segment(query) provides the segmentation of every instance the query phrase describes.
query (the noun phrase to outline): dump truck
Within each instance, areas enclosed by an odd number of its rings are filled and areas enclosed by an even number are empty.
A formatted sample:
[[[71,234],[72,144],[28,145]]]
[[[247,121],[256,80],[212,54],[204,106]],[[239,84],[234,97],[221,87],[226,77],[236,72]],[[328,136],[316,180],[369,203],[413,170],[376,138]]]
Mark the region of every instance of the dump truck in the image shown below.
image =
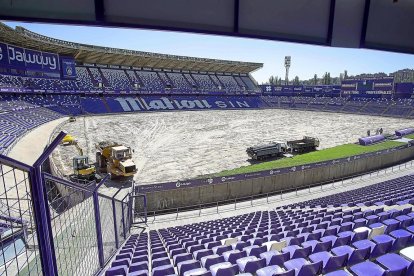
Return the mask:
[[[246,151],[249,157],[254,160],[262,160],[274,157],[278,157],[283,155],[283,154],[287,152],[287,146],[285,143],[281,142],[273,142],[269,144],[268,144],[251,147],[247,148]]]
[[[96,153],[97,169],[102,173],[111,173],[111,179],[114,179],[122,177],[132,177],[137,171],[136,165],[132,159],[132,151],[130,147],[127,147],[116,142],[103,141],[97,144],[96,145],[97,152]]]
[[[303,139],[297,140],[287,141],[287,145],[289,149],[292,153],[297,153],[299,154],[308,152],[315,151],[318,146],[319,148],[319,139],[314,137],[304,136]]]

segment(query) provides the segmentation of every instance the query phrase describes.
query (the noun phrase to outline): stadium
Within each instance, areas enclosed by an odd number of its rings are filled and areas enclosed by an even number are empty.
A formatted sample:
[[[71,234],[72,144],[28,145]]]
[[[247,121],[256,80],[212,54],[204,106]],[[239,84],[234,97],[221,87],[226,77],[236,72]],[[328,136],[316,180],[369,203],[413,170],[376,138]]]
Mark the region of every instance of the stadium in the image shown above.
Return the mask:
[[[254,75],[265,67],[265,63],[166,54],[94,45],[87,41],[77,42],[55,38],[23,27],[0,23],[0,275],[146,275],[161,276],[284,275],[288,276],[329,275],[414,275],[414,163],[414,82],[405,78],[413,72],[408,69],[389,74],[344,75],[334,83],[288,81],[290,55],[285,57],[286,81],[259,84]],[[246,16],[253,6],[241,0],[229,5],[217,1],[213,21],[208,4],[181,1],[176,8],[172,3],[164,3],[164,9],[193,11],[194,18],[177,11],[175,15],[153,12],[153,4],[147,3],[145,14],[138,20],[128,10],[97,0],[91,21],[87,4],[33,6],[0,4],[0,19],[21,21],[154,29],[233,36],[337,47],[348,47],[414,53],[411,12],[414,6],[404,1],[355,1],[347,6],[339,1],[321,1],[297,3],[280,1],[276,18],[264,8],[275,11],[273,4],[263,2],[256,7],[259,15]],[[388,26],[381,23],[387,11],[391,15]],[[289,15],[292,23],[286,27],[285,20]],[[309,28],[302,28],[305,16]],[[351,8],[361,13],[348,14]]]

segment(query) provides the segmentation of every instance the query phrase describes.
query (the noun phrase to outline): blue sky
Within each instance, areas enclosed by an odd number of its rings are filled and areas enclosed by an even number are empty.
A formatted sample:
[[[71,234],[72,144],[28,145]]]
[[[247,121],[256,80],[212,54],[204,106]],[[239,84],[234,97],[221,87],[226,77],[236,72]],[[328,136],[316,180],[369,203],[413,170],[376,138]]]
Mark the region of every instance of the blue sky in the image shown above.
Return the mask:
[[[351,74],[382,72],[388,73],[405,68],[414,68],[414,55],[359,49],[336,48],[263,40],[206,35],[146,30],[56,25],[6,22],[10,27],[22,26],[32,31],[48,36],[65,40],[96,45],[177,55],[235,60],[265,63],[263,68],[253,73],[253,75],[259,83],[267,80],[270,75],[284,76],[283,58],[289,54],[292,58],[292,65],[290,71],[290,79],[297,75],[302,79],[312,78],[315,73],[320,76],[325,72],[330,72],[332,76],[337,76],[346,69]]]

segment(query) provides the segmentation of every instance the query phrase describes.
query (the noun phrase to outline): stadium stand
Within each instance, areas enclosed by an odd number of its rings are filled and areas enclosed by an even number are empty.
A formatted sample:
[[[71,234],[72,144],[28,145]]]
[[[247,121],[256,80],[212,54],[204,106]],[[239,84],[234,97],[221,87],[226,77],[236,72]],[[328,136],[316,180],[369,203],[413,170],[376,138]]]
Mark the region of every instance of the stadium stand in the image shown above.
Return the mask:
[[[132,235],[116,255],[105,275],[235,275],[239,273],[249,273],[260,276],[271,275],[300,275],[305,276],[322,274],[327,275],[413,275],[414,271],[413,251],[414,237],[414,213],[410,204],[414,201],[413,185],[414,175],[408,175],[403,177],[358,189],[300,203],[279,207],[271,211],[262,211],[210,221],[151,231],[140,235]],[[397,208],[390,209],[395,204]]]
[[[89,90],[95,87],[90,76],[85,67],[76,67],[78,82],[79,87],[84,89]]]
[[[0,153],[4,152],[15,142],[21,137],[31,130],[45,123],[62,117],[62,115],[49,109],[45,108],[19,100],[1,100],[0,105]]]

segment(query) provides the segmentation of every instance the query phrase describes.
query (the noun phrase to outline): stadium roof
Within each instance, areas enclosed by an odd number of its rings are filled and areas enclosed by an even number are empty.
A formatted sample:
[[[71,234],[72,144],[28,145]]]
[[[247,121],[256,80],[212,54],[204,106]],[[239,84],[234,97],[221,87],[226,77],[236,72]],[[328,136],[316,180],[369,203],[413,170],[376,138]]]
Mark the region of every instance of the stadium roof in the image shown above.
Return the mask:
[[[263,63],[257,63],[233,61],[200,58],[169,55],[146,52],[88,45],[65,41],[44,36],[30,31],[21,27],[12,28],[0,22],[0,41],[22,47],[48,52],[58,53],[62,55],[75,57],[76,61],[84,63],[89,63],[130,66],[151,68],[199,71],[219,72],[230,73],[249,73],[262,67]]]
[[[0,19],[8,20],[110,26],[115,26],[206,33],[307,43],[330,46],[365,48],[414,53],[414,0],[408,0],[167,0],[73,0],[69,1],[39,0],[11,1],[0,1]]]

